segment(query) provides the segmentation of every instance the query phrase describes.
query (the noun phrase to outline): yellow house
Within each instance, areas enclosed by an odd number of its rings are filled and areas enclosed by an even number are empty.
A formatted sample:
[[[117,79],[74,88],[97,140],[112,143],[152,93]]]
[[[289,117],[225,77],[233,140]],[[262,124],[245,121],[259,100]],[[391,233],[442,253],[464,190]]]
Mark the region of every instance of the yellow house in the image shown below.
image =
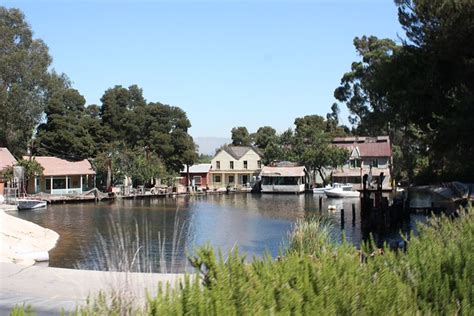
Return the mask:
[[[226,146],[218,151],[211,162],[212,166],[210,174],[211,174],[211,186],[214,188],[224,188],[229,186],[233,188],[241,188],[250,187],[255,182],[261,171],[262,167],[262,153],[257,148],[246,146]]]

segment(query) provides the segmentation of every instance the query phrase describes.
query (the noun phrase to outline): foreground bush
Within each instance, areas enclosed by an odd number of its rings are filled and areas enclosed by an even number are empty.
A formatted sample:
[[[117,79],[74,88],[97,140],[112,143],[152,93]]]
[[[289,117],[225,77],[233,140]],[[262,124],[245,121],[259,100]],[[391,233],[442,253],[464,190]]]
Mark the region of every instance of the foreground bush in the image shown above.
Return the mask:
[[[406,250],[375,249],[366,245],[361,251],[348,243],[336,244],[332,242],[325,223],[313,222],[299,223],[290,237],[288,249],[276,260],[268,256],[248,264],[236,249],[227,259],[217,259],[211,247],[202,247],[190,261],[199,270],[199,277],[187,276],[184,283],[174,289],[160,288],[156,297],[149,297],[146,308],[121,310],[116,302],[109,305],[104,297],[100,302],[79,309],[78,314],[118,314],[179,315],[185,314],[200,315],[255,315],[292,314],[331,315],[336,314],[381,315],[403,314],[472,315],[474,296],[473,288],[474,272],[473,248],[474,242],[474,216],[472,209],[455,219],[434,217],[427,224],[419,225],[419,236],[410,236]]]
[[[160,293],[154,298],[150,298],[147,313],[154,315],[173,314],[225,315],[240,314],[379,314],[457,314],[472,315],[474,296],[473,288],[474,274],[474,216],[471,211],[454,220],[446,217],[431,219],[428,224],[419,226],[419,236],[410,238],[406,252],[386,250],[365,253],[346,243],[337,246],[330,242],[323,224],[303,223],[295,229],[295,235],[319,226],[323,231],[323,237],[314,237],[312,246],[304,247],[299,241],[304,240],[303,235],[295,236],[286,255],[276,261],[269,257],[246,264],[236,250],[226,261],[216,259],[211,248],[203,248],[193,260],[194,264],[201,267],[202,277],[193,281],[189,277],[181,289]]]

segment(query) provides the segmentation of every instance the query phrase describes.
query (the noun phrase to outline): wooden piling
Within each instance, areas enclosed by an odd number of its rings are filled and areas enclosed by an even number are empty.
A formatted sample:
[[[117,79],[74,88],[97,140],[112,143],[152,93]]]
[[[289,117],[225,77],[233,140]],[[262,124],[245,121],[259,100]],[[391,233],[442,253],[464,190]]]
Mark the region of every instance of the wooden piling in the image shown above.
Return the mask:
[[[344,216],[344,209],[341,209],[341,216],[340,214],[341,218],[341,229],[344,229],[344,221],[345,223]]]
[[[355,226],[356,219],[355,204],[352,204],[352,226]]]

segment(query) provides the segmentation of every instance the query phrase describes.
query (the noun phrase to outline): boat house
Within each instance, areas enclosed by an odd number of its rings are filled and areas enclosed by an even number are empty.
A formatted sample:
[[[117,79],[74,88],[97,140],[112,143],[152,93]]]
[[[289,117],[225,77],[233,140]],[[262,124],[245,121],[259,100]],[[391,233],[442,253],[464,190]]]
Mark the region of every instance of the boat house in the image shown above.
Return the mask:
[[[211,175],[212,187],[216,189],[229,187],[238,189],[251,187],[256,180],[261,171],[262,165],[261,160],[263,155],[257,148],[246,146],[225,146],[217,152],[211,162]]]
[[[348,161],[342,166],[333,170],[333,182],[360,184],[362,183],[362,178],[364,174],[372,174],[372,180],[377,181],[381,173],[384,172],[384,180],[382,184],[382,189],[391,189],[391,175],[392,153],[390,141],[388,136],[366,137],[339,137],[334,139],[332,144],[341,148],[346,148],[351,153]]]
[[[304,166],[297,166],[290,164],[281,164],[281,163],[274,166],[264,166],[260,174],[262,193],[304,193],[309,178],[307,170]]]
[[[194,187],[199,188],[207,188],[210,184],[210,171],[213,164],[197,164],[195,165],[189,166],[189,184]],[[180,184],[184,186],[188,186],[188,171],[186,166],[180,171],[181,178],[181,182]]]
[[[27,189],[28,193],[38,193],[42,192],[52,194],[62,195],[71,194],[80,194],[95,187],[95,177],[96,173],[92,167],[91,163],[87,160],[75,161],[70,161],[55,157],[38,156],[31,158],[36,161],[44,168],[42,176],[38,176],[34,178],[34,181],[29,181]],[[29,157],[25,157],[24,159],[29,159]]]

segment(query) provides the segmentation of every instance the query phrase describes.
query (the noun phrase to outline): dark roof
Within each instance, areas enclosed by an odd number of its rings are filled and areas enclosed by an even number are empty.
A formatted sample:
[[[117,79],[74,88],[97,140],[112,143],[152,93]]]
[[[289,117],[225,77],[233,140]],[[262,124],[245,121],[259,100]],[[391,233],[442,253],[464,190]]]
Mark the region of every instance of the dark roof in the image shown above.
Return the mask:
[[[376,137],[345,137],[335,138],[332,143],[332,144],[342,148],[346,148],[351,151],[355,148],[357,148],[359,152],[361,157],[390,157],[392,154],[390,145],[390,141],[388,136],[378,136]]]
[[[221,149],[225,151],[229,154],[237,160],[238,160],[244,156],[248,151],[252,150],[254,151],[261,157],[263,156],[262,152],[257,148],[249,146],[227,146]]]

